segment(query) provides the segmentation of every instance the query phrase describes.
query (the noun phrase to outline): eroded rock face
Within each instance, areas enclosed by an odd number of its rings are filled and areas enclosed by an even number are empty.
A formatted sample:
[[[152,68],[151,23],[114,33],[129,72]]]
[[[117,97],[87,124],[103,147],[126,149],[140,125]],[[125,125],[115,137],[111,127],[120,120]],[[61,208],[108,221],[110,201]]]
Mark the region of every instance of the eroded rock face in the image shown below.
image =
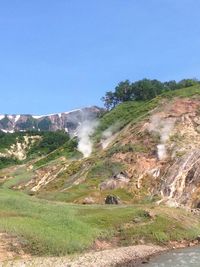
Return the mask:
[[[127,186],[130,180],[128,176],[125,172],[121,172],[108,179],[100,184],[99,186],[100,190],[107,190],[111,189],[110,190],[118,188],[123,188]]]
[[[175,206],[200,207],[200,129],[200,102],[198,97],[191,99],[183,99],[177,98],[172,101],[163,103],[163,105],[154,110],[146,121],[125,129],[119,136],[117,146],[132,144],[132,151],[115,153],[112,157],[113,160],[126,164],[126,171],[130,179],[128,186],[130,190],[134,190],[138,195],[145,188],[145,194],[161,196],[163,203]],[[106,185],[109,186],[108,182]]]
[[[95,200],[91,197],[87,197],[83,200],[82,204],[87,205],[95,204]]]
[[[198,206],[200,201],[200,195],[199,191],[200,185],[200,148],[192,151],[177,159],[170,167],[164,176],[163,181],[161,187],[161,192],[163,199],[162,201],[172,206],[178,206],[182,205],[192,207]]]

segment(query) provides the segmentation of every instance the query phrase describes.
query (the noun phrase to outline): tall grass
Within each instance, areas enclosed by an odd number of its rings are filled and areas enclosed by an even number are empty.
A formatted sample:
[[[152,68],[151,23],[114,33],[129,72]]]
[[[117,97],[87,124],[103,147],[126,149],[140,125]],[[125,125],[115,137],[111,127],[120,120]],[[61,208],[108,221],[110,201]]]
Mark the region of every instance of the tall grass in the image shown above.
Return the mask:
[[[151,218],[146,211],[147,206],[89,206],[73,205],[47,201],[28,196],[22,193],[0,188],[0,231],[10,233],[19,237],[24,243],[26,248],[34,254],[41,255],[65,255],[68,253],[80,252],[91,247],[95,239],[100,238],[111,240],[113,236],[118,236],[122,245],[126,245],[135,243],[142,239],[144,239],[150,242],[162,244],[171,240],[190,239],[197,237],[200,233],[200,228],[199,223],[194,216],[190,218],[189,224],[186,223],[189,217],[186,213],[175,209],[171,215],[158,211],[158,216]],[[173,218],[175,213],[178,218]]]

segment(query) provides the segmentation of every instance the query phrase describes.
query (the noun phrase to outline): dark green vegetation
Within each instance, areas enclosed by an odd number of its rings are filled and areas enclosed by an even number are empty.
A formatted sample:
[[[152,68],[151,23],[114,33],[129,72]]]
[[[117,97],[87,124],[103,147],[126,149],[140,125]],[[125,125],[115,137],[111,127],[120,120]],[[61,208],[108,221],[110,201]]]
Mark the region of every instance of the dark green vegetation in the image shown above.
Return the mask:
[[[106,108],[109,110],[119,104],[127,101],[131,101],[136,100],[134,101],[148,100],[152,99],[161,94],[164,92],[169,91],[180,89],[193,86],[199,84],[199,81],[195,79],[186,79],[182,80],[179,82],[174,81],[174,80],[167,82],[161,82],[157,80],[155,80],[143,79],[132,83],[128,80],[119,83],[115,88],[114,92],[110,91],[108,91],[104,97],[102,99]]]
[[[42,138],[37,143],[32,146],[30,151],[28,152],[31,154],[37,154],[37,155],[41,154],[45,154],[50,152],[56,149],[62,145],[69,141],[70,138],[68,134],[62,131],[50,132],[27,131],[28,132],[24,132],[6,133],[0,132],[0,150],[11,148],[9,147],[14,144],[18,141],[19,142],[23,142],[24,140],[24,136],[39,136]]]
[[[48,132],[44,132],[40,133],[39,131],[39,136],[43,137],[41,139],[41,140],[32,146],[28,153],[28,156],[32,155],[33,156],[45,155],[51,152],[68,142],[70,139],[69,135],[62,131],[50,132],[46,131]]]
[[[2,151],[2,150],[10,148],[10,146],[14,144],[14,142],[15,144],[17,139],[20,143],[21,142],[25,139],[23,138],[25,134],[25,133],[20,132],[12,133],[4,133],[0,131],[0,151]]]
[[[63,131],[50,132],[46,131],[47,132],[28,131],[30,132],[26,132],[6,133],[0,132],[0,151],[4,152],[5,151],[10,148],[13,144],[20,143],[22,144],[25,143],[25,137],[33,137],[35,136],[40,137],[36,141],[27,146],[26,151],[27,156],[26,160],[20,161],[17,159],[15,155],[9,155],[5,157],[4,156],[0,157],[0,169],[9,166],[26,162],[29,160],[38,158],[39,157],[44,157],[34,164],[38,167],[57,158],[61,156],[72,157],[80,157],[80,153],[78,153],[76,149],[77,145],[76,139],[70,139],[69,135]]]
[[[13,158],[1,157],[0,158],[0,169],[13,165],[19,164],[21,162],[18,160]]]
[[[77,147],[77,140],[75,139],[71,139],[67,141],[67,142],[60,146],[56,149],[45,156],[41,159],[35,162],[34,165],[36,167],[41,167],[41,166],[46,164],[58,158],[63,157],[74,159],[78,159],[82,157],[82,154],[76,149]]]

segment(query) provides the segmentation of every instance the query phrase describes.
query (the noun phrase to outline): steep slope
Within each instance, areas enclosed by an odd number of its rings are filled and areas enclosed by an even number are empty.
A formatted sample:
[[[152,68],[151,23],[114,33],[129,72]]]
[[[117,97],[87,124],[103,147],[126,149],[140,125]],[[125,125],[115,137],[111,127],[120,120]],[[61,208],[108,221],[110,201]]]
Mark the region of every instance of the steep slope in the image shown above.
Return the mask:
[[[99,125],[93,137],[94,145],[94,151],[90,157],[77,160],[72,157],[68,157],[58,154],[52,158],[48,156],[36,162],[27,164],[25,172],[30,178],[28,182],[17,180],[17,184],[12,185],[16,189],[24,190],[39,197],[67,202],[86,203],[104,203],[105,197],[110,194],[115,195],[124,203],[136,203],[157,201],[159,203],[165,203],[172,206],[178,206],[199,207],[200,197],[199,169],[200,141],[200,86],[195,86],[187,88],[168,92],[148,102],[125,102],[103,116],[100,120]]]

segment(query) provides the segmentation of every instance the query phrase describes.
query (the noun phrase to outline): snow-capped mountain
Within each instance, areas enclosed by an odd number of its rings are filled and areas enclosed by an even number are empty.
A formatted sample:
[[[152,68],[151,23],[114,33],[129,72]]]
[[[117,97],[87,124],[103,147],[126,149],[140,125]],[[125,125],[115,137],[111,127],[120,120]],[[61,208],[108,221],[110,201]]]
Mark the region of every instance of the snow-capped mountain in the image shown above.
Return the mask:
[[[0,115],[0,131],[7,132],[26,131],[30,130],[45,131],[49,131],[64,130],[71,134],[75,133],[78,127],[83,121],[88,120],[92,120],[98,117],[102,110],[102,109],[95,106],[91,107],[80,109],[72,110],[72,111],[54,114],[42,115],[37,116],[33,115],[8,115],[6,114]]]

